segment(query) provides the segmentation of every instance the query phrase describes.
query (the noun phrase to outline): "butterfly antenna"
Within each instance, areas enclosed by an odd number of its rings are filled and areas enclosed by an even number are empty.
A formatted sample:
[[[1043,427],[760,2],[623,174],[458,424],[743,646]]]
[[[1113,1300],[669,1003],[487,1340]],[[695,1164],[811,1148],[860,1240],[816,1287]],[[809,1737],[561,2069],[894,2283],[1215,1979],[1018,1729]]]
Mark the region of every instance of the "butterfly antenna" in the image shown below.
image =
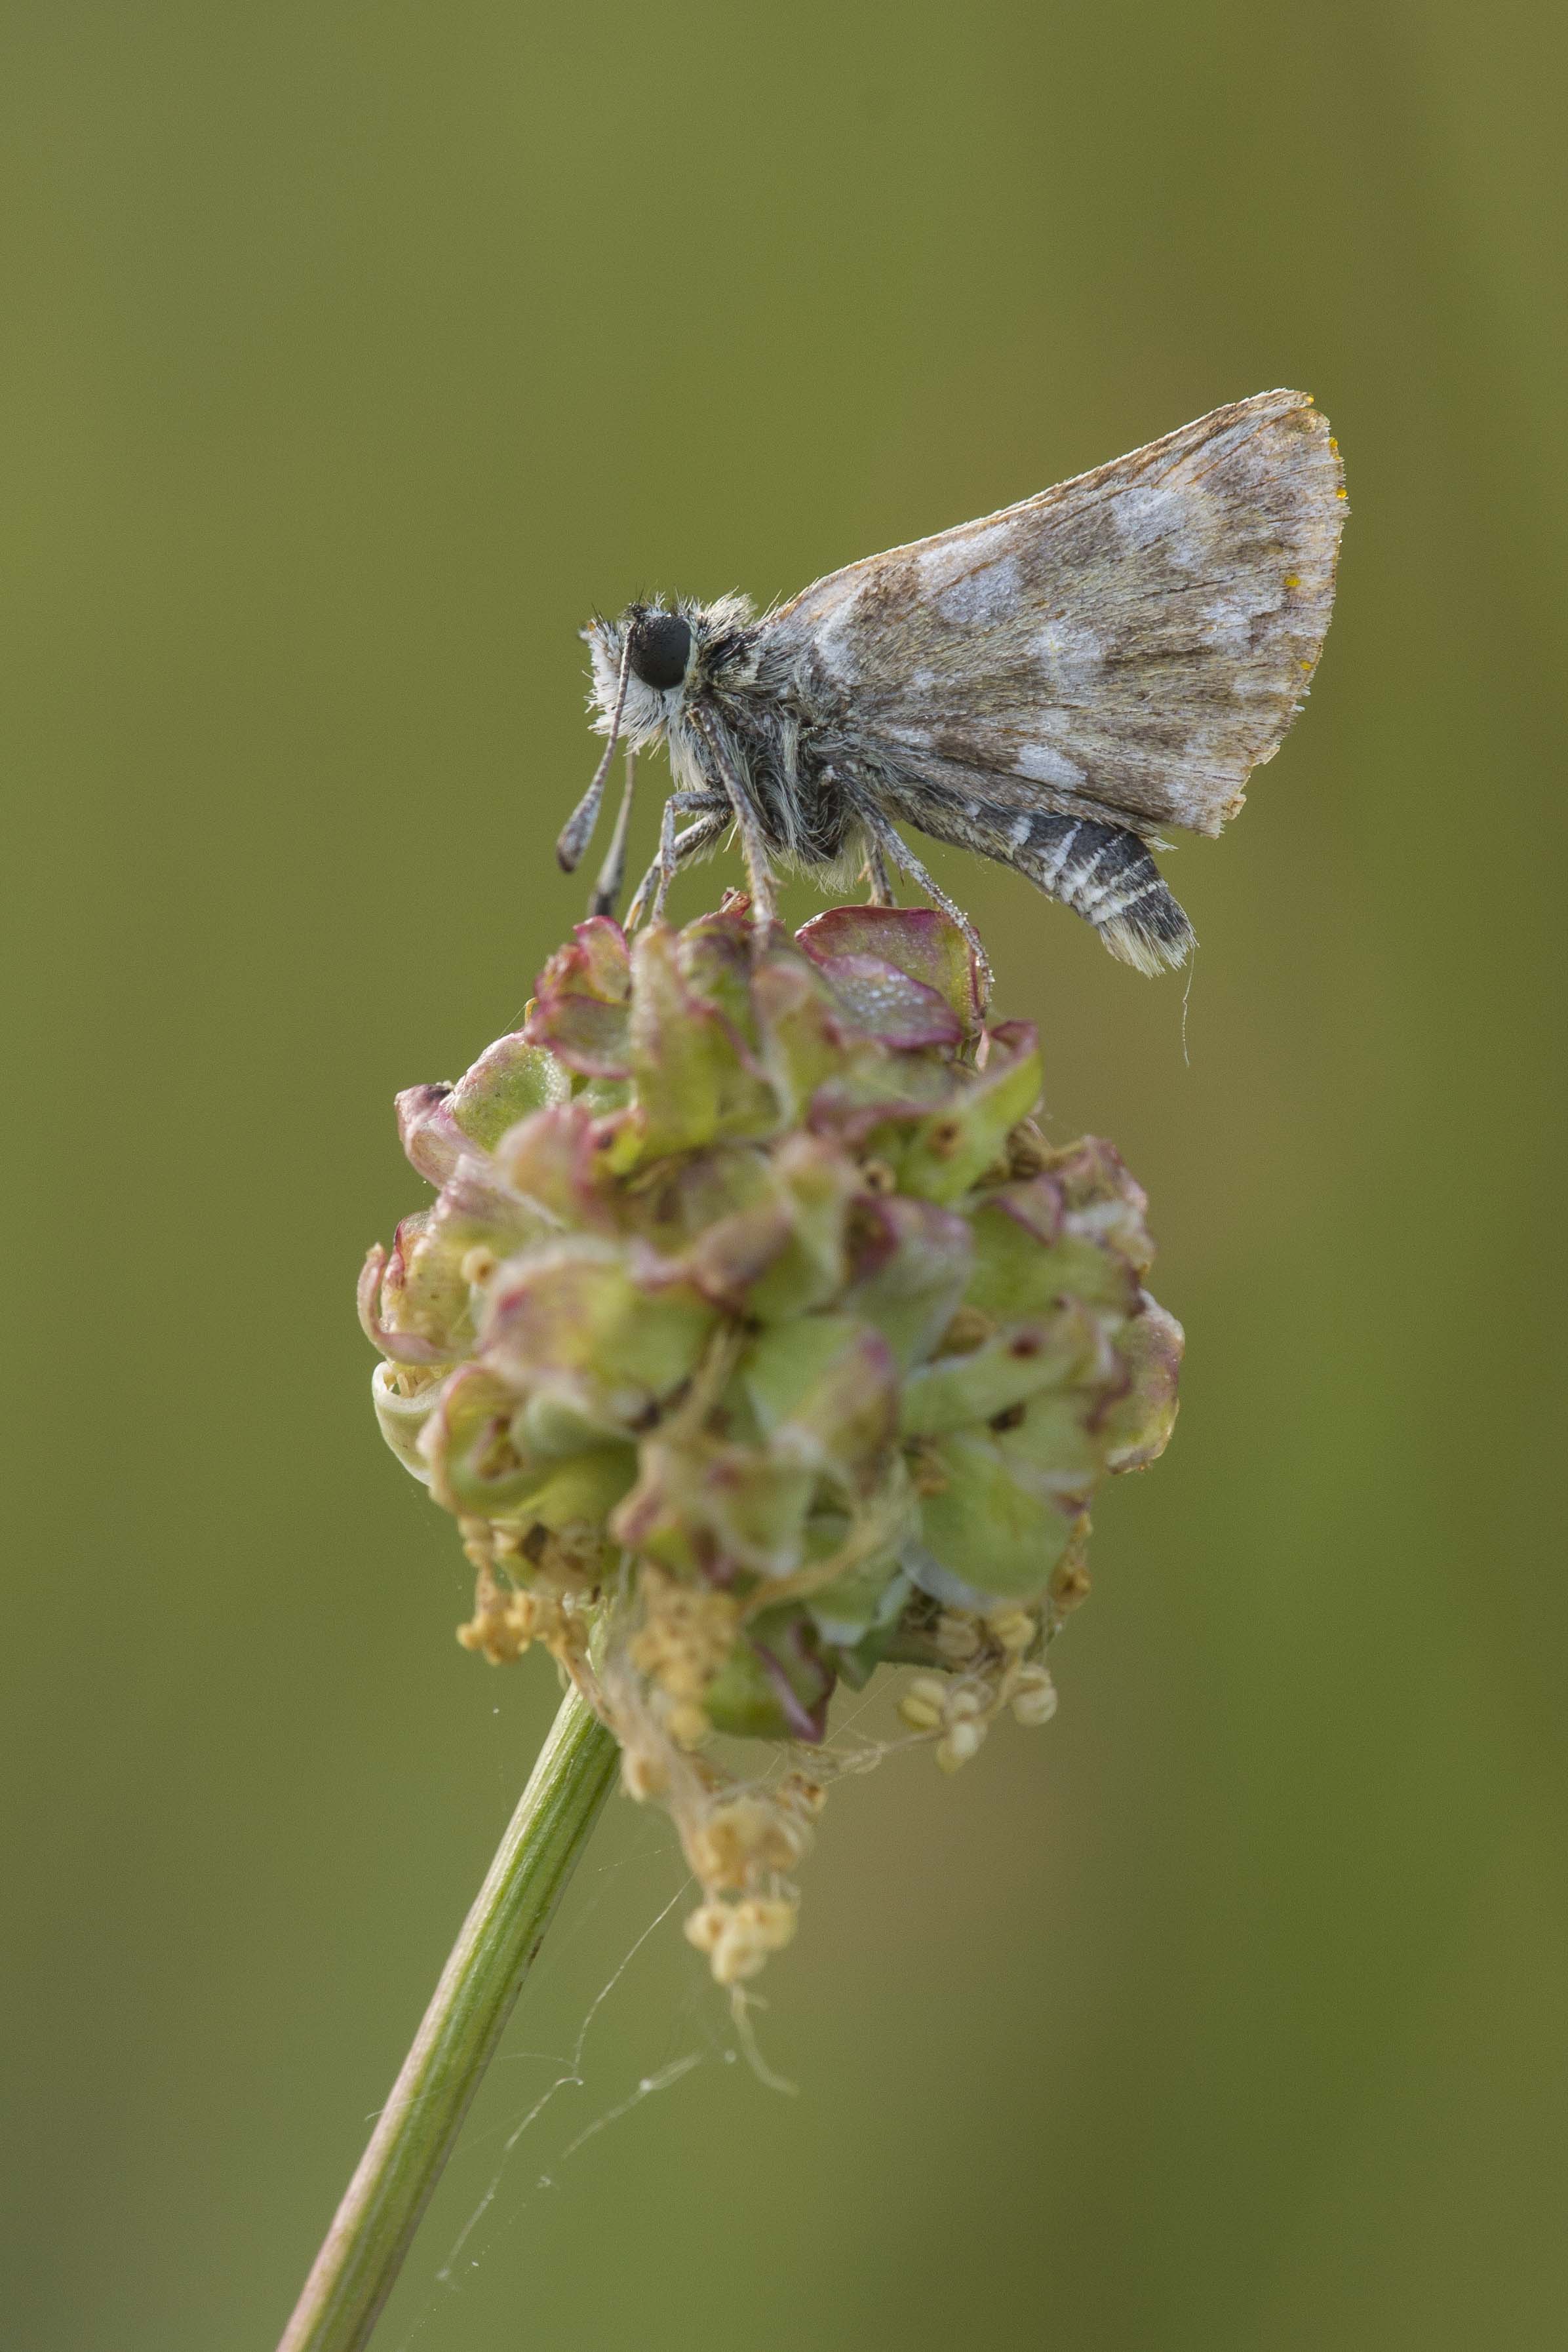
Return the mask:
[[[596,825],[606,780],[618,739],[629,674],[630,634],[628,630],[623,646],[616,691],[605,748],[588,789],[561,833],[556,846],[557,859],[563,872],[574,871]]]
[[[626,783],[610,845],[590,905],[590,915],[614,917],[624,883],[628,830],[633,804],[636,772],[636,752],[629,742],[626,753]]]

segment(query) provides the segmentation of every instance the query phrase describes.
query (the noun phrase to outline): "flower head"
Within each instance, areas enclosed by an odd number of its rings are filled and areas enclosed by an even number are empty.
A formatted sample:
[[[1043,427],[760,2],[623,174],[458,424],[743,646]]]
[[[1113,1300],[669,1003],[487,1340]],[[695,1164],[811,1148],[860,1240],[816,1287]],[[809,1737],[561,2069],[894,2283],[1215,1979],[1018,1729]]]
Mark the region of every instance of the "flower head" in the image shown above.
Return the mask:
[[[737,1985],[794,1931],[795,1879],[832,1767],[822,1748],[833,1691],[891,1663],[920,1667],[900,1701],[905,1725],[952,1770],[973,1755],[1002,1712],[1038,1724],[1055,1708],[1045,1648],[1086,1585],[1089,1503],[1106,1475],[1152,1461],[1173,1423],[1181,1329],[1148,1295],[1144,1198],[1108,1143],[1049,1147],[1033,1122],[1041,1074],[1032,1026],[987,1023],[970,949],[940,912],[844,907],[755,948],[742,899],[679,930],[587,920],[544,969],[523,1031],[498,1040],[457,1085],[413,1088],[397,1101],[405,1150],[437,1196],[365,1261],[361,1316],[382,1357],[373,1391],[387,1443],[457,1521],[479,1576],[475,1614],[459,1637],[497,1664],[544,1642],[618,1734],[628,1790],[669,1805],[705,1898],[688,1928],[721,1981]],[[714,1734],[792,1743],[801,1769],[765,1790],[720,1769]]]

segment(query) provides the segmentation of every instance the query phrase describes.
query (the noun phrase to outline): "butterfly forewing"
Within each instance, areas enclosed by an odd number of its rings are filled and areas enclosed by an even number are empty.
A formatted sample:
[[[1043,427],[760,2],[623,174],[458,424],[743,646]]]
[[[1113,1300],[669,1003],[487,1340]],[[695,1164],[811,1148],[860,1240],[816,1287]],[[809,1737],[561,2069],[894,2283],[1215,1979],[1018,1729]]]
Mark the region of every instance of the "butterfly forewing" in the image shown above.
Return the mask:
[[[1103,811],[1141,829],[1164,823],[1211,835],[1238,808],[1248,771],[1273,754],[1305,697],[1328,625],[1344,501],[1342,468],[1326,425],[1305,394],[1278,390],[1219,409],[1159,441],[994,515],[850,566],[812,585],[773,617],[772,627],[853,709],[855,732],[913,766],[984,772],[992,797],[1012,804]]]

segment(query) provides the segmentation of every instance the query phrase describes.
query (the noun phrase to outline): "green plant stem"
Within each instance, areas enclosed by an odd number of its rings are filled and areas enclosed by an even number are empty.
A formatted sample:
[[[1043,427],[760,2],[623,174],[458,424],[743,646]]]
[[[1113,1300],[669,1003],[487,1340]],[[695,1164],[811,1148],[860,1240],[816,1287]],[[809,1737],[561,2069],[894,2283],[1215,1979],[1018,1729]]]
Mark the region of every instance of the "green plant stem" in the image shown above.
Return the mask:
[[[612,1786],[618,1750],[614,1738],[574,1690],[565,1698],[447,1962],[406,2058],[301,2293],[278,2352],[355,2352],[367,2343],[560,1897]]]

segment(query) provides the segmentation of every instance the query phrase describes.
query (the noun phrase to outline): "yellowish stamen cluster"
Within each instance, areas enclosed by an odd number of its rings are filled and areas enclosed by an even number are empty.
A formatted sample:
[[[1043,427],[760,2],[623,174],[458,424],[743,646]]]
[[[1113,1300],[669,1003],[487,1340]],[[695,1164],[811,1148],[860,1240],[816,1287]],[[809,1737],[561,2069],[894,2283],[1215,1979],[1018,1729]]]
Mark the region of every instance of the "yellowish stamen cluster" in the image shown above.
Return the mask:
[[[791,1941],[796,1927],[797,1906],[793,1897],[750,1896],[734,1905],[712,1900],[687,1917],[684,1930],[690,1943],[708,1954],[714,1979],[722,1986],[731,1986],[760,1972],[770,1955]]]
[[[716,1804],[689,1838],[689,1853],[693,1868],[707,1891],[742,1891],[761,1874],[789,1871],[804,1858],[811,1843],[810,1817],[787,1797],[760,1792],[740,1794]]]
[[[717,1982],[731,1986],[759,1972],[768,1956],[792,1939],[795,1927],[798,1897],[783,1874],[803,1860],[811,1844],[813,1826],[826,1799],[822,1784],[798,1770],[770,1790],[752,1789],[712,1801],[683,1832],[687,1855],[703,1887],[705,1901],[684,1923],[688,1938],[708,1956]]]
[[[640,1581],[645,1621],[630,1644],[631,1661],[664,1695],[664,1727],[677,1745],[689,1750],[700,1745],[712,1728],[701,1701],[710,1680],[731,1656],[740,1622],[740,1606],[729,1594],[684,1583],[652,1565],[646,1565]]]
[[[553,1649],[565,1641],[564,1613],[562,1601],[540,1591],[510,1588],[499,1582],[489,1563],[481,1565],[477,1581],[473,1619],[457,1628],[457,1640],[465,1649],[482,1654],[490,1664],[514,1663],[536,1640]]]
[[[477,1569],[474,1616],[456,1630],[459,1644],[496,1665],[514,1663],[535,1641],[549,1650],[573,1679],[582,1682],[587,1661],[586,1604],[594,1596],[593,1578],[601,1549],[595,1538],[590,1552],[575,1528],[558,1534],[536,1527],[526,1533],[474,1517],[460,1521],[465,1553]]]
[[[1039,1612],[1019,1606],[1003,1606],[983,1618],[960,1612],[945,1612],[935,1630],[936,1647],[954,1674],[916,1675],[900,1700],[900,1716],[913,1732],[937,1738],[936,1760],[943,1770],[954,1772],[977,1753],[996,1717],[1010,1704],[1019,1724],[1041,1725],[1054,1714],[1058,1698],[1047,1665],[1025,1656],[1040,1640],[1042,1629]]]

